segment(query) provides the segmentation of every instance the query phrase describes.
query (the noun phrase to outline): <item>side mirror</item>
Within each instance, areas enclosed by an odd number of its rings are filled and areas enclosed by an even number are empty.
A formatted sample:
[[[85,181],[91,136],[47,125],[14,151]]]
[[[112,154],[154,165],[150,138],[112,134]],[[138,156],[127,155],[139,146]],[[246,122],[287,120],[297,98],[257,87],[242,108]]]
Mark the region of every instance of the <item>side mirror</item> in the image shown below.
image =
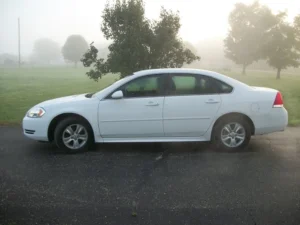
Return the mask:
[[[120,89],[119,91],[114,92],[111,97],[114,99],[119,99],[123,98],[123,93]]]

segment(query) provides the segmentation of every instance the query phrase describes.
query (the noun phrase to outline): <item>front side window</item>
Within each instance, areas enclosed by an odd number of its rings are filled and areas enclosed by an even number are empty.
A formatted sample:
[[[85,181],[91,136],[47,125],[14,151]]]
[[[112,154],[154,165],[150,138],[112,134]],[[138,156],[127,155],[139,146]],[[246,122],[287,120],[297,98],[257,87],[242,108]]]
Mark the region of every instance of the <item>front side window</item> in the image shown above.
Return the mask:
[[[163,81],[163,77],[158,75],[159,76],[148,76],[140,78],[138,78],[124,85],[121,89],[125,98],[147,97],[163,96],[161,85]]]

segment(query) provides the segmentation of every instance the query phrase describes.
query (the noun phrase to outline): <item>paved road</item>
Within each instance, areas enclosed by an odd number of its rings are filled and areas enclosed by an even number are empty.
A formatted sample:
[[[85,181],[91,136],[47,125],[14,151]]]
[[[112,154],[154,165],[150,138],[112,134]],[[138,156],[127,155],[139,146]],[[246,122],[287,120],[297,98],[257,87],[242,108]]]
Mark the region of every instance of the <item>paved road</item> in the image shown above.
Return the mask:
[[[300,128],[289,128],[286,132],[253,138],[249,148],[243,152],[229,153],[221,153],[210,150],[209,144],[121,144],[99,145],[95,151],[74,155],[66,155],[57,150],[53,144],[38,143],[24,138],[19,127],[0,127],[0,224],[115,224],[119,225],[130,224],[178,224],[182,225],[201,224],[225,224],[236,225],[248,224],[255,225],[277,224],[300,225]],[[131,215],[136,213],[136,217]]]

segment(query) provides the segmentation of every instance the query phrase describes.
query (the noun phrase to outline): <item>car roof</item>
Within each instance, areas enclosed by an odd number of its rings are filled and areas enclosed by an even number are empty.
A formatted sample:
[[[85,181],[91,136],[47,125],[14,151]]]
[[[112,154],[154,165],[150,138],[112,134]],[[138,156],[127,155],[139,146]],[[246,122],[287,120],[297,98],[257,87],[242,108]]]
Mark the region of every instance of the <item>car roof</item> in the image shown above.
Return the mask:
[[[145,75],[158,74],[177,73],[192,73],[196,74],[211,75],[209,76],[217,74],[216,72],[205,70],[198,69],[186,68],[162,68],[160,69],[151,69],[138,71],[133,73],[135,75],[141,76]]]
[[[164,68],[160,69],[152,69],[144,70],[133,73],[133,77],[138,77],[148,75],[155,75],[153,74],[161,75],[171,73],[181,73],[186,74],[184,73],[191,74],[204,75],[209,76],[214,78],[219,79],[226,82],[231,82],[235,79],[229,78],[229,77],[219,73],[213,71],[197,69],[185,68]]]

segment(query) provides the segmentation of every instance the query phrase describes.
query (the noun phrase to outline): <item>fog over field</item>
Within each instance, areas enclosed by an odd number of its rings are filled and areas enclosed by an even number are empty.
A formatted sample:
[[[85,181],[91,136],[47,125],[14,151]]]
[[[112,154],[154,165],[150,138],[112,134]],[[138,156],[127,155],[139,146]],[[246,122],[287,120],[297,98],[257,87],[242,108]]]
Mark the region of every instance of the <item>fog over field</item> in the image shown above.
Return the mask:
[[[88,43],[94,42],[101,49],[105,49],[109,42],[104,38],[100,28],[102,20],[101,15],[107,1],[105,0],[41,0],[0,0],[0,25],[1,29],[0,40],[0,54],[8,53],[14,56],[18,56],[18,30],[17,23],[18,17],[20,17],[21,31],[21,53],[23,61],[30,61],[35,41],[40,38],[48,38],[55,41],[61,48],[69,35],[74,34],[82,35],[86,39]],[[145,0],[146,17],[150,19],[154,19],[158,18],[161,6],[179,12],[182,25],[179,34],[184,41],[190,43],[196,48],[198,53],[202,58],[201,63],[207,67],[224,67],[229,66],[233,63],[224,58],[223,45],[223,40],[226,36],[229,28],[228,23],[228,16],[237,1],[248,4],[254,2],[250,0],[228,0],[224,1],[216,0],[207,1],[199,0]],[[295,16],[300,13],[300,2],[295,0],[261,0],[260,3],[269,7],[273,12],[284,11],[288,11],[288,16],[287,20],[292,21]],[[61,61],[63,64],[63,57]]]

